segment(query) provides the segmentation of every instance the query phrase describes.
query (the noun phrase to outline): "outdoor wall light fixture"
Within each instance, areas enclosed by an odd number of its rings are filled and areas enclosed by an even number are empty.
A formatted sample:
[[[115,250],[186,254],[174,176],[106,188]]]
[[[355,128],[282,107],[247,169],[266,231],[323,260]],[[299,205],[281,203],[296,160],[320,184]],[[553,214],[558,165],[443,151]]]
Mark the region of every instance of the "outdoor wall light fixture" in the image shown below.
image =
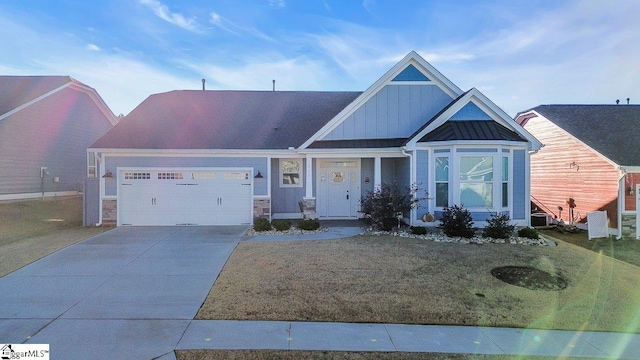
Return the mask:
[[[632,187],[630,185],[627,190],[628,195],[634,195],[634,191]]]
[[[112,178],[113,176],[111,171],[110,170],[106,170],[105,174],[101,177],[106,178]]]
[[[263,177],[263,176],[259,170],[258,170],[257,174],[253,177],[257,179],[262,179]]]
[[[574,170],[579,171],[579,166],[575,161],[569,164],[569,169],[576,169]]]

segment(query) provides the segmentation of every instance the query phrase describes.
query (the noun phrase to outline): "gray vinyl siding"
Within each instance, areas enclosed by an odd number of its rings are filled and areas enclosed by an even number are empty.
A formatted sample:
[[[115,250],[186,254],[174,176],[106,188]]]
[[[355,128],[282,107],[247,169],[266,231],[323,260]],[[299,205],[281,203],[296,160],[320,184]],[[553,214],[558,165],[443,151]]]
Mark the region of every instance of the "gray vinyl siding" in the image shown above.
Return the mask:
[[[254,195],[259,196],[267,195],[267,182],[266,178],[267,170],[267,158],[261,157],[241,157],[237,158],[231,157],[147,157],[107,156],[105,160],[105,169],[112,172],[115,178],[105,181],[105,195],[109,196],[113,196],[117,195],[117,183],[116,178],[118,168],[123,167],[135,168],[140,167],[167,168],[178,168],[183,167],[187,168],[208,167],[228,167],[251,168],[254,170],[254,176],[259,171],[266,177],[262,179],[254,179]]]
[[[100,183],[99,178],[86,178],[85,183],[83,195],[83,226],[90,226],[95,224],[99,222],[100,218],[100,201],[99,203],[100,195]]]
[[[306,192],[306,171],[305,160],[303,160],[302,177],[303,187],[280,187],[279,159],[271,159],[271,205],[272,213],[300,213],[300,210],[298,202],[304,199]]]
[[[362,158],[361,161],[361,193],[363,197],[369,192],[373,191],[374,187],[374,178],[375,174],[374,169],[374,163],[375,163],[373,158]],[[368,183],[366,182],[367,178],[370,179]]]
[[[64,89],[31,105],[20,111],[0,121],[0,185],[0,194],[38,193],[42,191],[40,173],[40,167],[48,167],[49,175],[44,181],[45,192],[81,191],[87,174],[86,157],[86,149],[113,126],[87,94],[71,89]],[[59,183],[53,183],[53,177],[59,177]]]
[[[429,152],[425,150],[416,151],[416,182],[420,189],[425,190],[429,190],[429,165],[428,161],[429,157]],[[428,200],[424,199],[419,202],[416,213],[416,220],[421,220],[422,216],[429,212]],[[424,193],[422,191],[421,197]]]
[[[410,136],[426,122],[452,101],[452,98],[435,85],[387,85],[382,89],[326,136],[323,140],[338,140],[384,138],[400,138]]]
[[[526,154],[525,150],[515,150],[513,153],[513,182],[512,186],[513,190],[513,219],[525,219],[526,201],[530,201],[526,196]]]

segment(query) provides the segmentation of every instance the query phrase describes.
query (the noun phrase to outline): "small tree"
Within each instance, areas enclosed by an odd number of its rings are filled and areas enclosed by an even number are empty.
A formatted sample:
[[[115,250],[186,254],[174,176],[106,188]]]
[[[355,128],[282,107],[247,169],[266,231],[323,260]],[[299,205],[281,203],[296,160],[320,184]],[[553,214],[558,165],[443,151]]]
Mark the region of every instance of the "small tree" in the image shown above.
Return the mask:
[[[510,224],[510,219],[507,214],[493,213],[490,219],[487,220],[487,225],[483,231],[483,236],[498,239],[507,239],[514,233],[515,225]]]
[[[470,238],[474,236],[475,232],[473,225],[472,215],[469,210],[463,208],[463,205],[454,205],[450,207],[444,207],[441,222],[439,226],[447,236]]]
[[[399,185],[395,181],[391,184],[382,184],[381,187],[367,192],[366,196],[362,197],[360,201],[362,212],[370,217],[374,226],[380,229],[387,231],[391,230],[394,226],[399,225],[400,218],[415,208],[421,199],[416,196],[418,189],[416,185],[403,187]]]

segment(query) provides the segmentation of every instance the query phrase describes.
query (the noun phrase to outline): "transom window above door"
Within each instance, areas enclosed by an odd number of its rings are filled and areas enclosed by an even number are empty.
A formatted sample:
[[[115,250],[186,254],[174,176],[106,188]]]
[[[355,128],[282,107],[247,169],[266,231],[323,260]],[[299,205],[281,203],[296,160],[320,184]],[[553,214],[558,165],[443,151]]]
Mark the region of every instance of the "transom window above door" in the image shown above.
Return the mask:
[[[302,163],[302,159],[280,159],[279,168],[280,166],[280,187],[302,187],[302,170],[303,166]]]

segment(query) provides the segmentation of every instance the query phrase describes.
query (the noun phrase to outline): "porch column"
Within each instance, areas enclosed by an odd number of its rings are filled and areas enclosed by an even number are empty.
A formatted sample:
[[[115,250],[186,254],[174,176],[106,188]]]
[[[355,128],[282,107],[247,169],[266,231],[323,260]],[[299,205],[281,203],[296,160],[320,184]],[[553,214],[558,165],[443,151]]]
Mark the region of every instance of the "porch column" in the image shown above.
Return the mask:
[[[379,157],[375,157],[374,162],[374,189],[380,189],[381,187],[382,180],[381,169],[381,157],[377,156]]]
[[[313,163],[313,159],[309,156],[307,156],[305,160],[305,166],[306,168],[305,173],[306,189],[305,198],[313,198],[313,174],[312,176],[313,170]]]

